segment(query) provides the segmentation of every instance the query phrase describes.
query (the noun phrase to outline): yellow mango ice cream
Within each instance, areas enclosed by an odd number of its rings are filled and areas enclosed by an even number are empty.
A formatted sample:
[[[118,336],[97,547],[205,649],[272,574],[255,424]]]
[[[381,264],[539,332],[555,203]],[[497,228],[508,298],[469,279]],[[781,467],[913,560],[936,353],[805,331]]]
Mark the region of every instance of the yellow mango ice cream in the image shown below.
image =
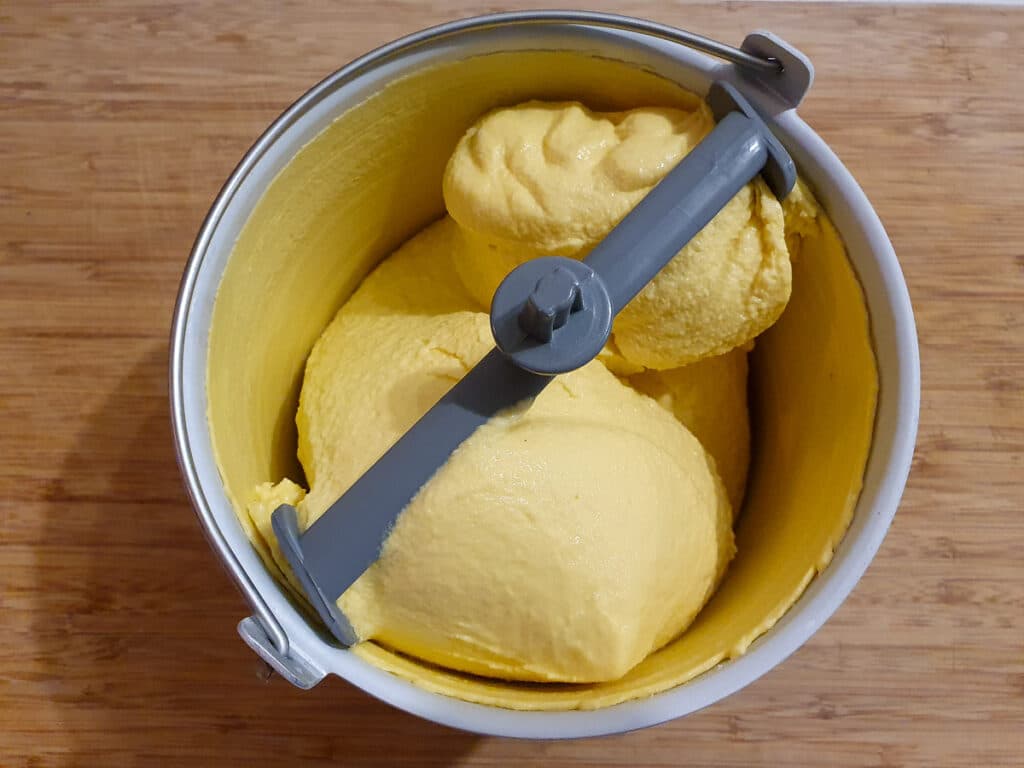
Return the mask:
[[[455,266],[469,292],[485,307],[502,279],[518,264],[541,255],[585,256],[715,125],[709,109],[703,103],[692,111],[673,109],[637,109],[626,112],[595,113],[576,103],[547,104],[531,102],[513,110],[498,110],[484,117],[460,142],[448,166],[444,181],[445,203],[464,235],[464,247],[456,249]],[[791,273],[781,205],[759,177],[746,186],[616,317],[612,338],[622,356],[634,365],[657,369],[675,368],[744,345],[770,326],[784,310],[791,290]]]
[[[688,628],[716,590],[735,552],[732,525],[743,501],[751,450],[747,398],[748,353],[758,335],[778,319],[791,295],[790,253],[816,225],[817,205],[803,186],[783,208],[759,178],[744,187],[617,317],[608,346],[596,360],[556,379],[536,398],[495,416],[461,445],[401,513],[377,560],[337,601],[360,639],[452,670],[505,680],[591,684],[619,679]],[[448,214],[426,228],[378,265],[338,312],[308,355],[296,419],[299,457],[309,491],[291,480],[259,485],[248,500],[247,515],[286,578],[293,579],[270,526],[271,514],[283,502],[298,507],[300,527],[307,528],[494,346],[486,312],[496,286],[515,266],[533,257],[556,254],[582,258],[713,128],[714,120],[702,102],[691,109],[650,108],[601,113],[574,102],[531,102],[485,114],[461,139],[448,164],[442,187]]]
[[[646,371],[629,377],[625,380],[636,390],[653,398],[669,411],[694,434],[713,458],[728,495],[735,516],[738,512],[743,499],[750,456],[750,435],[747,400],[747,351],[739,348],[730,352],[679,368],[663,371]]]

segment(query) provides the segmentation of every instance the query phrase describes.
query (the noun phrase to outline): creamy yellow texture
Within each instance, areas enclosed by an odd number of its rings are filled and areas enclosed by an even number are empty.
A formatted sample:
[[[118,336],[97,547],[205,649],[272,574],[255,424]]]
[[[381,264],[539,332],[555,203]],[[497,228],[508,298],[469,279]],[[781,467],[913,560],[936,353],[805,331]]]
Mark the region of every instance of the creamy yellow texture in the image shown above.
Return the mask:
[[[457,226],[450,217],[446,216],[423,229],[382,262],[366,279],[344,306],[347,315],[408,315],[433,316],[465,311],[479,311],[483,309],[464,288],[454,271],[453,256],[458,240]]]
[[[739,348],[725,354],[703,360],[684,367],[663,371],[648,371],[631,376],[626,381],[637,390],[650,396],[668,410],[696,436],[715,461],[717,470],[726,488],[734,515],[738,513],[742,503],[750,456],[750,432],[747,401],[747,351]]]
[[[296,449],[294,418],[303,364],[315,339],[369,269],[411,233],[443,213],[441,190],[444,165],[469,124],[492,108],[533,99],[578,99],[600,111],[656,104],[692,111],[699,99],[676,84],[630,64],[585,53],[534,50],[470,57],[413,72],[352,107],[299,152],[263,195],[232,252],[214,306],[207,370],[210,432],[225,491],[270,571],[277,570],[262,536],[251,526],[245,507],[257,483],[293,475]],[[742,515],[737,524],[738,552],[718,590],[688,630],[615,681],[587,685],[523,684],[468,675],[421,661],[372,642],[355,645],[352,653],[425,689],[488,705],[535,710],[593,709],[656,693],[684,683],[723,659],[740,654],[787,610],[819,568],[824,568],[850,520],[871,441],[877,379],[863,296],[838,236],[808,193],[800,205],[791,204],[800,187],[785,202],[787,241],[794,256],[792,299],[781,320],[760,338],[750,358],[752,461]],[[621,376],[640,372],[611,348],[601,358]],[[291,499],[301,498],[302,490],[293,485]]]
[[[400,516],[380,558],[338,602],[361,637],[454,669],[510,679],[571,682],[615,680],[685,628],[710,596],[733,553],[730,508],[721,484],[701,444],[662,407],[624,385],[597,361],[555,380],[532,404],[493,419],[464,443]],[[318,341],[308,362],[299,406],[299,454],[312,490],[298,505],[301,525],[310,525],[448,389],[493,346],[486,314],[462,312],[427,317],[360,312],[370,303],[358,292]],[[263,486],[249,513],[284,568],[270,526],[274,491]],[[283,501],[296,502],[295,486],[289,482],[279,486]]]
[[[517,264],[545,253],[583,257],[715,125],[703,102],[690,109],[646,108],[623,112],[596,113],[577,103],[531,103],[490,113],[471,128],[459,143],[447,167],[444,180],[445,203],[465,238],[455,255],[455,265],[468,290],[485,306],[500,282]],[[616,318],[612,337],[619,352],[629,363],[643,368],[670,369],[726,352],[750,341],[777,320],[790,295],[791,275],[781,207],[760,178],[745,186]]]

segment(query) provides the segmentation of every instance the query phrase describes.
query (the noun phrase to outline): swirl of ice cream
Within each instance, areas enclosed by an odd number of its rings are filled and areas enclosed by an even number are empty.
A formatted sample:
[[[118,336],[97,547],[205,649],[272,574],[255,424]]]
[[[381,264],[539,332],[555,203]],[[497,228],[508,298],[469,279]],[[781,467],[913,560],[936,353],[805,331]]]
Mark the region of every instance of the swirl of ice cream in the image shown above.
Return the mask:
[[[557,254],[583,258],[715,125],[709,110],[703,103],[691,111],[653,107],[613,113],[594,112],[578,103],[530,103],[489,113],[466,133],[450,159],[444,179],[445,202],[464,239],[455,252],[454,264],[468,291],[486,307],[498,284],[516,265],[540,255]],[[617,349],[627,361],[642,368],[671,369],[743,346],[776,321],[788,301],[792,281],[781,206],[759,178],[744,187],[617,317],[612,335]]]

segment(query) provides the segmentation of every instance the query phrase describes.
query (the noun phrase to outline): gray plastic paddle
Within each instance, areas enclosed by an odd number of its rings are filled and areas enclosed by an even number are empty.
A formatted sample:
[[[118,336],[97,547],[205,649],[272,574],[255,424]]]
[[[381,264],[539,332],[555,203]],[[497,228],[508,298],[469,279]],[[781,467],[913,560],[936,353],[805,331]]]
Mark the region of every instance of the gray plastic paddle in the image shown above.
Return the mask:
[[[359,639],[335,602],[380,555],[381,548],[398,516],[423,486],[471,434],[498,412],[537,396],[556,374],[573,370],[589,362],[605,346],[614,316],[759,172],[780,200],[788,194],[797,178],[792,160],[749,103],[729,83],[714,82],[706,99],[719,123],[581,262],[563,257],[544,257],[527,262],[510,273],[497,290],[491,306],[491,326],[497,345],[304,533],[299,532],[296,509],[284,504],[274,511],[271,522],[280,547],[314,608],[340,643],[351,645]]]

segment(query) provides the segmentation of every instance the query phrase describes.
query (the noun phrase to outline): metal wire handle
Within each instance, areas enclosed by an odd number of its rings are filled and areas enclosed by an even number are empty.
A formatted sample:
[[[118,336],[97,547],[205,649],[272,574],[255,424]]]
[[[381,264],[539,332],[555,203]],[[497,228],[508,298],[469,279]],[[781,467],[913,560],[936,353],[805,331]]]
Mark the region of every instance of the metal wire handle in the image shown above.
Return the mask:
[[[680,44],[741,66],[767,74],[777,74],[783,71],[783,64],[773,57],[764,58],[727,44],[692,32],[652,21],[621,15],[587,11],[547,11],[542,10],[500,13],[451,22],[425,29],[419,34],[428,36],[431,41],[469,30],[480,30],[512,25],[536,25],[556,23],[585,25],[617,30],[637,32]],[[417,46],[421,41],[408,41]]]

